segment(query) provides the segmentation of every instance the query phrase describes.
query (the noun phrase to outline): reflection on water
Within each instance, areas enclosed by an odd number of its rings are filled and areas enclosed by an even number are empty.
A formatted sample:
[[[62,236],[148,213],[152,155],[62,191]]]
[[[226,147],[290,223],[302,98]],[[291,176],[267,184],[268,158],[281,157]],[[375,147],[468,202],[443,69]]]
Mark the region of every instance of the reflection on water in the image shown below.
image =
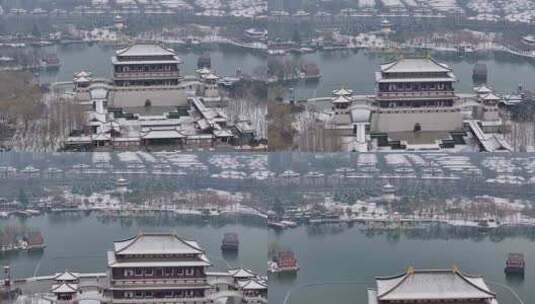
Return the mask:
[[[323,97],[331,95],[332,90],[342,87],[354,89],[356,94],[369,93],[375,91],[375,73],[381,64],[394,59],[393,54],[381,54],[364,51],[336,51],[332,52],[318,52],[311,54],[300,55],[301,59],[317,63],[320,69],[322,76],[318,83],[314,85],[304,82],[294,85],[296,100],[313,97]],[[506,53],[489,53],[460,57],[456,54],[438,53],[433,55],[435,59],[448,64],[452,67],[457,78],[456,91],[464,93],[471,93],[473,85],[472,76],[473,68],[476,63],[485,63],[488,68],[488,83],[499,91],[510,92],[517,89],[518,84],[522,84],[525,89],[535,89],[535,80],[532,76],[535,71],[535,62],[531,60],[517,57]]]
[[[10,223],[21,223],[28,227],[36,228],[42,231],[47,246],[42,253],[30,253],[22,252],[0,256],[0,264],[10,264],[15,278],[50,274],[68,269],[72,271],[89,272],[100,272],[106,270],[106,251],[111,249],[112,242],[130,237],[140,232],[163,231],[174,231],[186,239],[195,239],[206,251],[209,258],[214,266],[212,270],[218,270],[240,266],[247,267],[258,273],[266,273],[266,252],[267,234],[263,221],[252,218],[220,217],[206,221],[201,218],[160,216],[128,218],[113,218],[95,214],[85,215],[81,213],[65,213],[61,214],[51,214],[24,219],[12,218],[0,221],[0,228]],[[241,245],[239,254],[234,256],[223,255],[220,249],[221,241],[225,232],[237,232],[239,236]]]
[[[73,44],[71,45],[58,45],[44,48],[44,52],[51,53],[56,53],[61,62],[61,67],[56,71],[43,71],[40,75],[40,80],[45,83],[49,83],[63,81],[71,81],[74,73],[84,70],[92,72],[94,76],[109,78],[112,72],[111,59],[117,49],[122,47],[109,46],[94,44]],[[257,67],[265,66],[265,60],[262,55],[251,53],[242,49],[222,46],[196,50],[181,48],[176,49],[177,53],[183,61],[181,67],[182,75],[194,75],[197,68],[197,59],[206,51],[210,52],[212,69],[219,74],[224,75],[234,75],[238,69],[251,75]]]
[[[499,229],[495,231],[481,231],[463,228],[454,228],[441,225],[432,225],[425,228],[405,230],[369,230],[356,223],[353,227],[338,225],[327,225],[300,227],[277,234],[270,232],[269,241],[272,247],[288,248],[294,251],[301,267],[296,277],[291,279],[270,276],[269,303],[281,303],[290,290],[293,290],[289,304],[303,304],[328,303],[335,297],[338,303],[367,303],[366,288],[373,287],[375,276],[394,275],[403,272],[410,266],[417,268],[449,268],[457,264],[461,270],[470,274],[482,274],[488,282],[494,282],[507,285],[512,288],[528,303],[535,302],[535,292],[532,288],[535,278],[528,272],[524,278],[504,276],[504,266],[509,252],[524,252],[527,261],[535,261],[535,231],[531,229],[516,231],[508,229]],[[506,289],[490,284],[497,293],[500,303],[517,303]],[[325,285],[306,288],[300,288],[313,283],[326,283]],[[335,284],[337,282],[354,282],[343,286]],[[368,282],[366,286],[358,284]]]

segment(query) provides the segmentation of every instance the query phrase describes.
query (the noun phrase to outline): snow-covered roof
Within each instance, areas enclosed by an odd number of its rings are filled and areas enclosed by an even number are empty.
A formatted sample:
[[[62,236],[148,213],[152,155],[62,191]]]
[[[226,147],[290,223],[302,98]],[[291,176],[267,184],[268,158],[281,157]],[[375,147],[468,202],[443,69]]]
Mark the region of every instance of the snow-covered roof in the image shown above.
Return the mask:
[[[351,101],[347,98],[343,96],[339,96],[335,98],[334,98],[332,102],[333,103],[350,103]]]
[[[397,276],[377,278],[377,297],[381,300],[392,300],[396,301],[409,300],[431,300],[472,299],[494,299],[496,296],[487,286],[482,277],[463,274],[458,269],[454,268],[450,270],[418,270],[410,269],[405,273]]]
[[[212,73],[207,74],[209,75],[204,76],[204,79],[209,80],[215,80],[219,79],[219,77]]]
[[[76,293],[78,289],[78,285],[76,284],[62,283],[60,284],[54,284],[52,287],[51,292],[54,293]]]
[[[342,88],[333,91],[333,95],[338,96],[348,96],[352,94],[353,92],[353,91],[349,89]]]
[[[66,271],[62,273],[57,273],[55,277],[53,278],[57,281],[76,281],[78,278],[78,273],[74,273],[67,271]]]
[[[232,132],[230,130],[226,129],[222,129],[220,130],[214,130],[213,133],[216,137],[229,137],[233,136]]]
[[[482,96],[481,97],[482,100],[500,100],[502,99],[498,96],[492,93],[488,93],[490,94],[486,94]]]
[[[450,72],[451,68],[447,65],[443,63],[440,63],[431,58],[413,58],[409,59],[403,59],[380,65],[381,72],[394,73],[422,72]]]
[[[211,73],[210,69],[208,69],[204,67],[203,68],[197,69],[196,72],[200,74],[207,74]]]
[[[491,93],[493,91],[485,85],[481,85],[481,86],[474,87],[474,92],[478,93],[479,94]]]
[[[240,269],[235,269],[229,270],[229,271],[235,279],[236,278],[240,279],[241,278],[251,278],[256,277],[256,274],[250,270],[249,269],[239,268]]]
[[[154,44],[135,44],[131,46],[123,49],[121,49],[116,51],[117,56],[175,56],[175,51],[171,49],[162,47],[162,46]]]
[[[85,77],[89,77],[93,74],[84,70],[81,71],[74,74],[75,79],[76,78]]]
[[[111,135],[106,133],[99,133],[94,135],[90,138],[95,141],[107,141],[111,140]]]
[[[114,249],[116,254],[129,255],[154,254],[201,254],[204,252],[195,241],[184,240],[173,233],[141,233],[136,236],[128,239],[114,242]]]
[[[245,31],[247,34],[254,35],[267,35],[267,33],[268,33],[266,29],[258,28],[250,28]]]
[[[90,81],[92,80],[88,77],[87,77],[81,76],[83,77],[78,77],[74,79],[74,82],[79,83],[91,82]]]
[[[257,280],[248,280],[244,281],[238,282],[238,284],[242,290],[267,290],[268,286],[264,283]]]
[[[149,127],[149,130],[142,131],[141,138],[146,139],[174,139],[183,138],[186,136],[182,134],[181,134],[179,130],[177,129],[169,129],[165,130],[151,129]]]

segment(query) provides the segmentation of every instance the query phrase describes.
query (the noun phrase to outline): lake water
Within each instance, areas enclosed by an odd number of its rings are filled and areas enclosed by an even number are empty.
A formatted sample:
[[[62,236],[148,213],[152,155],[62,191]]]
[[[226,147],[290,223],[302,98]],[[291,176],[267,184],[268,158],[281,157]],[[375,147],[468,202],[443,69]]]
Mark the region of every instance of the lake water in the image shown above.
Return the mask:
[[[48,53],[56,53],[62,64],[58,71],[42,71],[40,77],[41,81],[47,83],[72,80],[73,74],[82,70],[91,71],[95,77],[110,77],[112,71],[111,58],[114,54],[115,50],[122,47],[102,46],[95,44],[90,45],[84,44],[74,44],[72,45],[59,45],[45,48],[44,51]],[[262,55],[255,54],[233,47],[215,47],[205,50],[197,50],[177,49],[177,55],[183,60],[181,75],[194,75],[197,68],[197,59],[206,51],[210,52],[212,68],[217,74],[226,76],[235,74],[238,69],[251,75],[257,67],[265,65],[265,60]]]
[[[461,271],[471,274],[482,274],[492,290],[498,293],[498,299],[501,304],[518,304],[507,290],[489,282],[496,282],[510,286],[527,303],[535,303],[535,274],[528,268],[524,280],[506,280],[503,270],[508,253],[512,251],[524,253],[528,267],[535,262],[535,239],[531,237],[498,238],[475,234],[461,235],[444,232],[427,233],[415,232],[407,234],[401,233],[381,233],[369,234],[356,228],[344,228],[323,226],[322,228],[301,227],[280,233],[270,232],[268,247],[294,250],[301,268],[295,277],[290,276],[270,275],[269,302],[275,304],[282,303],[288,291],[293,290],[287,304],[322,304],[326,303],[347,304],[367,304],[367,288],[375,288],[374,277],[394,275],[405,272],[410,265],[416,268],[432,269],[443,268],[450,269],[457,264]],[[329,283],[333,284],[323,286],[299,287],[312,283]]]
[[[127,220],[105,220],[93,214],[86,216],[81,214],[72,216],[51,214],[26,219],[22,221],[16,218],[0,221],[0,228],[8,223],[20,223],[31,229],[38,229],[42,232],[47,246],[41,254],[29,254],[25,252],[0,256],[0,264],[11,264],[13,277],[18,278],[27,277],[35,275],[46,275],[66,270],[78,272],[104,272],[107,268],[106,252],[112,249],[113,241],[124,239],[134,236],[141,231],[146,232],[164,232],[175,231],[179,236],[189,239],[197,240],[201,247],[205,249],[209,258],[214,266],[210,268],[211,271],[222,270],[232,267],[243,266],[259,273],[266,273],[266,252],[267,232],[261,224],[250,224],[235,222],[216,222],[206,223],[201,220],[190,220],[162,217]],[[237,256],[223,256],[220,249],[221,241],[225,232],[238,232],[240,240],[240,248]]]
[[[332,90],[342,87],[351,88],[356,93],[370,93],[375,91],[375,72],[379,69],[379,65],[392,60],[393,56],[369,53],[365,51],[355,52],[351,51],[319,52],[298,56],[302,60],[315,63],[319,66],[322,76],[318,83],[312,84],[300,84],[295,87],[295,96],[297,100],[306,98],[331,96]],[[434,58],[451,66],[457,78],[456,91],[463,93],[472,92],[473,85],[472,74],[474,65],[478,62],[487,64],[488,72],[488,83],[500,92],[512,92],[521,84],[527,89],[535,89],[535,61],[515,57],[511,55],[499,53],[492,53],[481,55],[474,55],[467,57],[461,57],[451,54],[433,54]]]

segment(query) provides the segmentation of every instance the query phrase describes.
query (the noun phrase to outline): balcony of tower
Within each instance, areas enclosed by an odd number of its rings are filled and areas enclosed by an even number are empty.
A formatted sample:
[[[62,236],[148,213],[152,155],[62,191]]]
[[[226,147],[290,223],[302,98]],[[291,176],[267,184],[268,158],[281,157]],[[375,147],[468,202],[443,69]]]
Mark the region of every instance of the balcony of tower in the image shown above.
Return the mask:
[[[422,110],[427,109],[432,110],[444,108],[459,108],[455,100],[445,100],[440,100],[375,100],[374,105],[379,109],[394,109],[399,110],[416,109],[420,109]]]
[[[187,281],[190,283],[197,282],[206,282],[206,274],[203,267],[191,268],[176,267],[170,268],[154,268],[140,267],[138,268],[116,268],[111,271],[111,278],[113,282],[117,282],[121,281],[128,282],[133,282],[137,284],[136,282],[173,281],[178,281],[182,282]]]
[[[181,80],[182,78],[179,71],[167,71],[163,72],[115,72],[113,76],[115,80],[133,80],[154,79],[177,79]]]
[[[153,290],[140,290],[118,291],[113,291],[112,296],[113,296],[112,303],[144,303],[193,303],[197,304],[204,303],[210,303],[210,299],[206,297],[206,293],[205,290],[193,289],[188,290],[172,289],[155,289]]]
[[[457,97],[454,90],[431,90],[419,91],[378,91],[376,95],[376,100],[392,100],[407,99],[411,100],[418,99],[424,100],[429,99],[445,99],[443,98],[457,99]]]

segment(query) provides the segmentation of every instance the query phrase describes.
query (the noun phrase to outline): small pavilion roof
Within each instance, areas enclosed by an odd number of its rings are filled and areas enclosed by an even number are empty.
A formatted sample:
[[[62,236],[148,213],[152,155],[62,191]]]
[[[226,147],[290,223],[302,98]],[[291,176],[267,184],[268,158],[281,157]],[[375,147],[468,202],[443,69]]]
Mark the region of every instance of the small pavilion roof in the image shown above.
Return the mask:
[[[208,69],[204,67],[203,68],[197,69],[196,72],[200,74],[207,74],[211,73],[210,69]]]
[[[204,75],[204,79],[209,80],[216,80],[220,78],[216,75],[212,73],[210,73],[208,74],[205,76]]]
[[[490,291],[490,290],[481,276],[473,276],[462,273],[455,267],[450,270],[415,270],[411,268],[405,273],[397,276],[376,278],[377,286],[377,297],[379,300],[402,301],[433,300],[472,299],[495,299],[496,294]]]
[[[249,280],[238,282],[238,286],[239,285],[241,289],[246,290],[265,290],[268,288],[267,284],[255,279],[251,279],[253,280]]]
[[[252,278],[256,277],[256,274],[250,270],[248,269],[241,268],[237,269],[234,269],[229,271],[235,279],[236,278],[241,279],[248,278]]]
[[[132,255],[153,254],[202,254],[204,252],[195,241],[184,240],[173,233],[141,233],[131,238],[114,242],[114,250],[116,254]]]
[[[347,98],[343,96],[339,96],[335,98],[332,101],[332,103],[349,103],[352,101]]]
[[[481,96],[481,99],[484,100],[493,100],[498,101],[502,99],[498,96],[492,93],[491,93]]]
[[[443,63],[440,63],[431,58],[412,58],[408,59],[402,59],[384,64],[380,65],[381,72],[390,73],[399,73],[422,72],[450,72],[452,69],[447,65]]]
[[[51,292],[54,293],[76,293],[78,289],[78,285],[76,284],[62,283],[60,284],[54,284],[52,287]]]
[[[353,92],[353,91],[349,89],[341,88],[342,89],[333,90],[333,95],[338,96],[350,96]]]
[[[93,74],[84,70],[81,71],[74,74],[74,78],[87,77],[89,77]]]
[[[485,85],[481,85],[481,86],[474,87],[474,92],[476,92],[478,94],[483,94],[490,93],[493,91]]]
[[[79,83],[83,83],[92,81],[90,77],[82,76],[83,77],[78,77],[74,79],[74,82]]]
[[[53,278],[57,281],[77,281],[79,276],[78,273],[74,273],[67,271],[66,271],[62,273],[57,273],[55,277]]]

